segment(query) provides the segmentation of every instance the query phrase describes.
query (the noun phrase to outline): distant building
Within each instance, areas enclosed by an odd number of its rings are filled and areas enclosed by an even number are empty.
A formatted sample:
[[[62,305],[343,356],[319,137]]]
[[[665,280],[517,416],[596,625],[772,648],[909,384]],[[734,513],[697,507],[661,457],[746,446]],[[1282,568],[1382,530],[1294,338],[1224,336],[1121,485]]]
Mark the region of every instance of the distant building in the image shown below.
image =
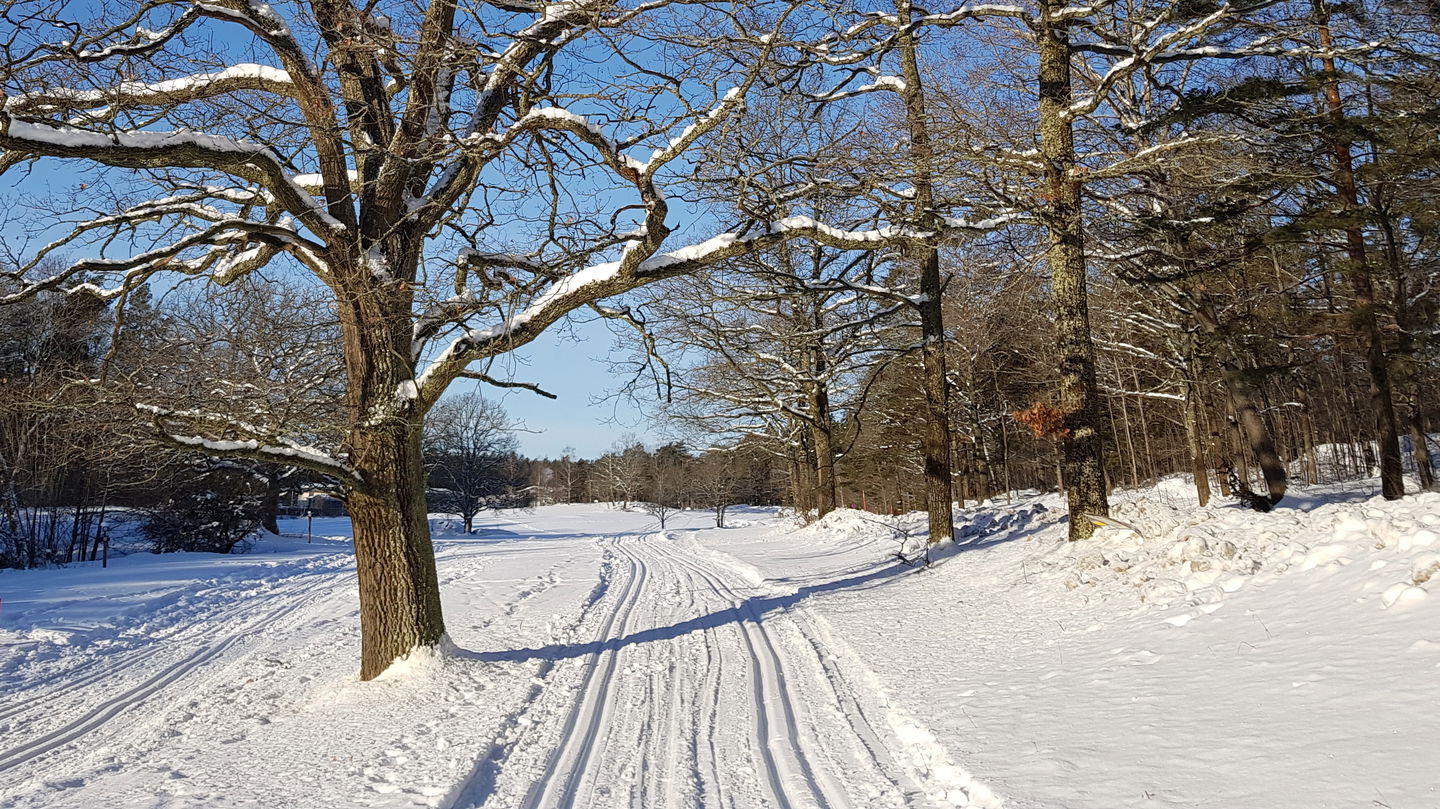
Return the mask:
[[[312,491],[291,491],[282,495],[278,512],[279,516],[300,517],[306,516],[307,512],[316,517],[339,517],[348,516],[344,500],[328,492]]]

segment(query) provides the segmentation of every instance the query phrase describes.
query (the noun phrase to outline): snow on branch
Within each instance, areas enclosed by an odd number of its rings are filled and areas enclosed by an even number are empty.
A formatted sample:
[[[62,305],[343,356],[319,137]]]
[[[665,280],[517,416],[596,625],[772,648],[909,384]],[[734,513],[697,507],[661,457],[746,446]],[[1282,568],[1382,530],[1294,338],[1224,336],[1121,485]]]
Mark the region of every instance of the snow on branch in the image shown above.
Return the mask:
[[[362,482],[359,473],[347,464],[315,448],[301,445],[283,438],[268,436],[260,427],[216,413],[196,410],[173,410],[149,404],[137,404],[135,409],[150,416],[160,438],[176,446],[218,457],[241,458],[304,468],[345,481]],[[208,425],[223,432],[244,434],[251,437],[236,439],[212,439],[199,435],[176,432],[168,423],[176,421]]]
[[[906,85],[903,79],[893,76],[878,76],[868,83],[852,88],[839,87],[829,92],[811,97],[816,101],[823,102],[831,102],[864,94],[881,91],[888,91],[902,93],[906,91]]]
[[[503,132],[468,137],[463,143],[472,152],[483,158],[492,157],[526,133],[543,130],[568,132],[595,148],[605,163],[616,175],[638,184],[647,171],[647,166],[621,152],[617,143],[598,126],[583,116],[560,107],[548,106],[533,109],[523,115]]]
[[[239,64],[215,72],[150,83],[127,81],[109,89],[84,89],[58,88],[27,93],[5,99],[5,112],[18,115],[48,115],[100,108],[111,110],[123,108],[179,104],[246,90],[264,91],[288,96],[293,90],[293,84],[287,71],[259,64]]]
[[[24,277],[28,271],[39,265],[44,256],[63,246],[85,230],[83,225],[70,235],[46,246],[38,257],[17,271],[0,273],[0,277],[17,283],[16,291],[0,297],[0,304],[10,303],[52,290],[74,293],[83,291],[105,299],[112,299],[137,286],[155,273],[168,270],[194,276],[207,272],[216,283],[225,285],[266,264],[281,250],[289,251],[308,264],[317,258],[309,252],[314,246],[285,225],[260,223],[242,219],[222,219],[168,244],[121,259],[87,258],[74,262],[50,277],[34,280]],[[104,288],[89,282],[67,287],[67,283],[95,273],[109,275],[120,274],[118,286]],[[186,258],[181,256],[197,248],[208,248],[197,256]],[[142,217],[154,213],[137,206]]]
[[[1019,218],[1019,214],[1006,214],[979,221],[942,217],[942,229],[933,231],[897,226],[858,231],[837,228],[807,216],[792,216],[764,224],[749,231],[725,233],[674,251],[646,256],[641,250],[626,249],[620,260],[589,266],[553,283],[522,309],[495,325],[466,331],[441,352],[417,378],[423,408],[435,403],[448,384],[472,361],[508,351],[529,342],[543,329],[574,309],[622,293],[663,278],[674,277],[799,238],[808,238],[830,247],[855,250],[871,250],[933,241],[957,234],[973,235],[995,230]]]
[[[970,20],[991,17],[997,17],[1017,19],[1032,27],[1036,25],[1036,17],[1032,12],[1019,6],[1000,4],[962,4],[961,7],[948,12],[928,13],[912,18],[904,28],[912,30],[925,26],[946,27],[958,25]],[[869,12],[865,19],[840,33],[838,39],[843,41],[852,40],[876,27],[887,26],[894,28],[897,33],[902,30],[901,19],[897,14],[881,12]]]
[[[1107,340],[1098,336],[1093,339],[1097,347],[1118,353],[1161,362],[1166,362],[1165,358],[1148,349],[1127,342]]]
[[[1114,396],[1157,399],[1166,401],[1185,402],[1187,398],[1183,395],[1158,391],[1138,391],[1126,390],[1102,383],[1101,387],[1106,394]]]
[[[745,94],[754,80],[756,74],[752,73],[743,85],[732,88],[725,93],[714,107],[685,128],[681,133],[670,140],[665,147],[656,150],[641,170],[642,175],[648,177],[677,157],[704,135],[714,129],[729,115],[742,109],[745,104]]]
[[[345,231],[345,226],[312,198],[307,190],[292,179],[279,157],[267,146],[212,134],[182,131],[138,131],[100,132],[17,119],[7,111],[0,111],[0,148],[27,155],[89,159],[108,165],[129,168],[207,168],[225,172],[264,187],[278,203],[317,234]]]
[[[143,56],[159,50],[175,37],[184,31],[200,17],[200,9],[192,6],[164,28],[153,30],[143,26],[136,26],[127,36],[124,31],[139,19],[140,14],[133,15],[124,25],[92,34],[87,41],[88,45],[72,41],[41,47],[51,55],[46,61],[52,61],[56,58],[67,58],[82,63],[100,62],[111,58]],[[108,45],[100,45],[103,40],[115,36],[124,36],[124,41]]]

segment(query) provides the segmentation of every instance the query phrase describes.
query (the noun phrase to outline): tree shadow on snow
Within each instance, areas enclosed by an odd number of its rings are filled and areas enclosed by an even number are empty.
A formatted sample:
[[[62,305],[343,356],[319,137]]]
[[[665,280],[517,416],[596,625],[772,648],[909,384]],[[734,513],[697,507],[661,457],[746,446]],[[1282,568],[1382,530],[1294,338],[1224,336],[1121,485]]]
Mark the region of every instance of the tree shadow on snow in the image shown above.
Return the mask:
[[[544,646],[497,651],[470,651],[465,656],[484,661],[520,662],[534,660],[555,661],[588,656],[604,651],[615,651],[628,646],[673,639],[698,631],[710,630],[747,621],[754,624],[761,623],[765,614],[785,611],[814,594],[844,590],[862,589],[917,569],[896,562],[878,566],[864,573],[813,585],[803,586],[793,593],[768,596],[751,596],[732,607],[718,610],[666,626],[643,630],[614,638],[575,643],[548,644]],[[733,587],[732,592],[743,588]]]
[[[869,590],[888,584],[907,574],[918,574],[926,570],[890,557],[859,568],[842,571],[838,577],[799,585],[793,593],[745,597],[736,605],[665,626],[642,630],[618,637],[573,643],[558,643],[535,647],[493,651],[465,651],[465,657],[483,661],[521,662],[535,660],[555,661],[584,657],[629,646],[677,638],[698,631],[713,630],[746,622],[759,625],[767,614],[783,613],[810,597],[845,591],[853,592]],[[1044,525],[1029,525],[1020,530],[1006,531],[999,535],[967,537],[957,542],[950,555],[958,554],[1024,538],[1041,529]],[[746,587],[727,584],[716,593],[739,595]],[[786,578],[766,580],[771,583],[795,584],[804,580]]]

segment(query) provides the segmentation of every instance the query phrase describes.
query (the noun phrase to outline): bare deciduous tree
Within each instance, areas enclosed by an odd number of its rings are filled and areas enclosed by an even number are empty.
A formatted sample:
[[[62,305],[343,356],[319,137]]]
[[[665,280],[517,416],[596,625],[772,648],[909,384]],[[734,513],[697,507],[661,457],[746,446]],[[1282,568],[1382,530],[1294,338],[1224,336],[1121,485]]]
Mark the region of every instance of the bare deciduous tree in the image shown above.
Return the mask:
[[[430,502],[434,507],[460,515],[466,534],[473,530],[475,516],[485,509],[516,505],[517,489],[524,487],[524,481],[517,479],[517,441],[511,421],[501,405],[474,393],[466,393],[443,400],[434,407],[426,424],[424,453],[429,466]]]
[[[216,455],[284,463],[329,476],[344,486],[355,527],[362,623],[361,677],[369,680],[413,649],[438,644],[445,633],[426,515],[421,441],[425,415],[455,379],[494,381],[485,362],[525,344],[574,309],[652,282],[801,237],[856,250],[901,246],[937,233],[879,223],[858,231],[833,227],[807,217],[729,219],[734,227],[666,252],[679,225],[668,201],[688,173],[686,154],[743,107],[778,50],[788,49],[796,2],[727,5],[666,0],[629,6],[608,0],[469,7],[447,0],[421,5],[302,0],[289,4],[148,1],[87,11],[51,0],[8,0],[10,18],[28,20],[4,42],[0,141],[6,170],[63,160],[84,167],[101,211],[74,197],[53,200],[58,216],[36,229],[49,241],[24,250],[32,258],[6,277],[19,286],[10,301],[48,290],[79,290],[121,300],[155,275],[180,273],[224,285],[268,267],[310,274],[328,293],[339,320],[346,384],[344,437],[335,447],[313,447],[270,428],[184,407],[151,412],[175,444]],[[634,69],[630,52],[664,49],[677,69]],[[90,256],[45,273],[43,260],[64,251]],[[970,226],[944,220],[947,232]]]

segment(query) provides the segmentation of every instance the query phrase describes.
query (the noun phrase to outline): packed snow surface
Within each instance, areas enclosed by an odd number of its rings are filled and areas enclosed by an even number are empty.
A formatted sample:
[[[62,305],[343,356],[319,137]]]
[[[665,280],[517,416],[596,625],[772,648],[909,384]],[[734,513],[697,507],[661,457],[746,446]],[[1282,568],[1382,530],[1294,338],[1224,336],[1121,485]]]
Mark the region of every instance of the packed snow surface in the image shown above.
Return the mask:
[[[1440,494],[1387,502],[1368,495],[1374,484],[1301,490],[1264,516],[1222,504],[1198,510],[1178,481],[1117,496],[1117,524],[1084,543],[1066,543],[1059,498],[1025,495],[957,511],[957,543],[919,566],[924,516],[885,517],[844,509],[806,527],[771,509],[732,510],[731,528],[715,529],[707,513],[686,512],[661,532],[649,516],[604,505],[554,506],[488,516],[466,537],[448,520],[433,520],[450,643],[400,662],[375,682],[357,681],[358,627],[348,521],[316,520],[317,540],[272,536],[247,555],[145,554],[55,570],[0,572],[0,807],[571,807],[861,809],[872,807],[1440,807]]]

